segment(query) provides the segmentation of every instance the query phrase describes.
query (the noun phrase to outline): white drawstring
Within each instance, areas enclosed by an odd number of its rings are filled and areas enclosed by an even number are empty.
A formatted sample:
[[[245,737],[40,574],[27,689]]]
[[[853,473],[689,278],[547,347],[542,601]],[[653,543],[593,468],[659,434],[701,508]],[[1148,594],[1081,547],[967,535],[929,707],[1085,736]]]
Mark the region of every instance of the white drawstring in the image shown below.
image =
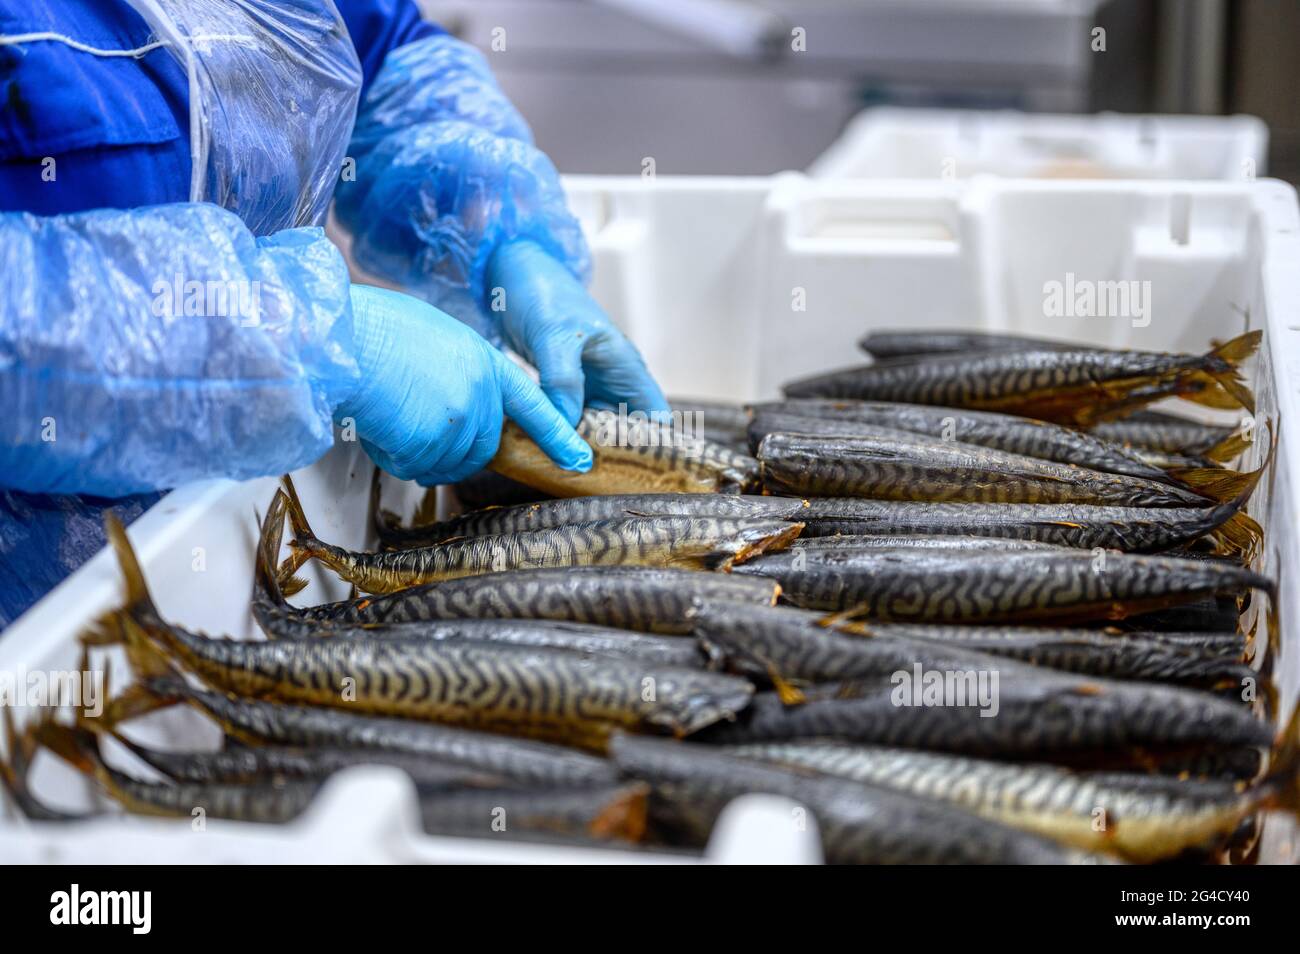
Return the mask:
[[[8,35],[0,34],[0,46],[43,41],[59,42],[77,50],[104,57],[126,57],[137,58],[165,45],[163,41],[158,40],[130,50],[116,50],[97,48],[81,42],[65,35],[53,32],[35,32],[31,33]]]

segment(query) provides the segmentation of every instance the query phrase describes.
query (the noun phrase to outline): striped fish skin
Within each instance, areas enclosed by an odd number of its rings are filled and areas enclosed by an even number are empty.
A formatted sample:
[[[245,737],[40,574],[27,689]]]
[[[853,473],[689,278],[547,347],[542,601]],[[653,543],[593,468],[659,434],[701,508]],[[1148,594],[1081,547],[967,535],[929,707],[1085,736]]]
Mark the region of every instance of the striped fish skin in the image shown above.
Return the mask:
[[[689,734],[719,719],[730,718],[747,705],[753,688],[746,680],[692,669],[646,665],[640,661],[590,654],[457,640],[323,639],[263,642],[212,639],[170,626],[128,632],[128,642],[147,638],[210,685],[245,696],[442,722],[600,749],[613,726]]]
[[[789,682],[818,683],[887,676],[918,664],[928,669],[957,669],[988,670],[1006,668],[1006,660],[951,642],[884,635],[868,639],[823,626],[823,615],[790,607],[754,608],[732,604],[704,602],[695,609],[695,636],[735,672],[758,679],[770,676]]]
[[[499,789],[449,791],[421,796],[421,822],[426,833],[467,837],[501,837],[513,840],[520,836],[534,835],[639,841],[644,834],[648,787],[640,783],[623,783],[614,785],[572,787],[537,790]]]
[[[691,628],[686,614],[696,598],[723,599],[772,605],[780,589],[773,581],[668,568],[615,566],[509,571],[472,576],[405,589],[392,594],[298,609],[292,606],[259,619],[265,629],[290,638],[310,635],[321,628],[356,624],[400,624],[434,620],[481,619],[540,619],[575,622],[662,634],[684,634]]]
[[[106,785],[110,794],[128,810],[134,813],[191,818],[197,808],[210,818],[270,824],[282,824],[293,820],[309,806],[322,784],[318,781],[294,781],[276,784],[154,783],[137,780],[121,773],[111,772],[112,778]]]
[[[1160,467],[1149,464],[1124,446],[1104,441],[1092,434],[1050,423],[1012,415],[936,406],[879,402],[835,401],[820,399],[802,399],[756,405],[748,433],[755,449],[760,436],[777,431],[835,435],[869,434],[872,428],[888,428],[1061,463],[1166,483],[1172,480]],[[822,429],[805,430],[800,421],[815,421]]]
[[[788,545],[803,527],[800,523],[739,518],[654,517],[599,521],[528,532],[484,536],[423,548],[375,553],[356,553],[301,535],[289,545],[298,557],[314,557],[334,570],[340,577],[366,591],[381,594],[429,582],[501,570],[592,565],[642,565],[699,568],[748,558],[750,554]]]
[[[608,627],[546,620],[472,620],[460,620],[343,626],[319,630],[317,635],[323,638],[337,638],[397,640],[463,641],[529,648],[561,650],[612,657],[649,665],[688,668],[704,668],[705,659],[693,641],[678,638],[638,634]]]
[[[505,785],[505,778],[468,767],[441,763],[422,755],[355,748],[325,747],[239,746],[213,751],[164,751],[145,747],[116,736],[134,754],[158,771],[177,782],[200,784],[252,784],[272,779],[321,780],[341,770],[361,765],[379,765],[400,768],[423,790],[463,786],[484,787]]]
[[[516,424],[507,421],[498,452],[489,466],[495,472],[555,496],[577,496],[620,493],[703,492],[745,493],[757,488],[757,463],[753,458],[670,425],[622,419],[613,411],[585,409],[576,432],[591,446],[595,463],[585,475],[558,468]]]
[[[1122,618],[1142,611],[1187,602],[1220,592],[1234,592],[1244,586],[1273,591],[1273,582],[1246,569],[1157,556],[1079,551],[988,551],[811,549],[766,555],[732,570],[736,573],[770,576],[781,584],[783,597],[803,608],[838,611],[856,608],[869,618],[884,621],[988,623]]]
[[[758,692],[748,710],[734,723],[714,725],[700,735],[699,741],[722,745],[796,740],[825,739],[993,757],[1043,757],[1054,759],[1072,752],[1116,751],[1136,746],[1268,747],[1273,739],[1271,729],[1240,706],[1199,690],[1142,682],[1125,682],[1057,673],[1012,663],[999,671],[996,716],[986,717],[977,705],[897,705],[897,686],[884,682],[847,687],[823,686],[799,706],[787,706],[776,692]]]
[[[1235,363],[1220,356],[1220,350],[1246,354],[1258,344],[1258,332],[1202,356],[1094,349],[1040,350],[941,355],[842,370],[786,384],[784,392],[790,398],[819,397],[905,402],[987,410],[1085,426],[1159,398],[1179,394],[1198,394],[1206,386],[1206,376],[1218,381],[1235,373]],[[1134,404],[1135,392],[1140,392],[1140,403]]]
[[[772,492],[819,496],[859,496],[877,499],[1009,503],[1070,503],[1134,507],[1211,507],[1214,502],[1189,490],[1146,479],[1112,474],[962,443],[879,429],[874,435],[836,436],[775,432],[764,437],[757,452],[764,485]]]
[[[861,350],[877,359],[890,359],[949,354],[966,355],[977,352],[996,352],[1038,350],[1074,350],[1079,346],[1073,343],[1028,336],[976,332],[956,330],[941,330],[918,332],[887,329],[868,333],[859,340],[858,345]]]
[[[1240,650],[1235,657],[1201,652],[1160,639],[1158,634],[1122,633],[1082,629],[1060,629],[1008,626],[948,626],[874,623],[851,627],[865,636],[912,640],[932,641],[956,648],[1010,658],[1038,666],[1081,674],[1162,682],[1201,687],[1240,688],[1244,680],[1257,678],[1255,671],[1241,660]]]
[[[1131,773],[1080,774],[1047,764],[1020,764],[901,749],[820,742],[741,746],[726,749],[729,753],[815,771],[842,778],[948,802],[987,818],[1061,841],[1087,851],[1115,851],[1130,861],[1148,863],[1174,857],[1183,851],[1232,832],[1243,819],[1258,809],[1261,794],[1233,784],[1174,780]]]
[[[1200,653],[1141,636],[1091,630],[1001,626],[953,626],[875,623],[837,623],[828,627],[822,614],[785,607],[764,609],[703,601],[695,611],[697,637],[735,671],[756,679],[775,675],[788,682],[835,682],[891,674],[919,663],[928,669],[999,668],[998,657],[1071,673],[1212,687],[1241,687],[1242,681],[1257,674],[1238,659]]]
[[[1247,651],[1247,642],[1242,634],[1234,630],[1201,632],[1185,631],[1136,630],[1132,633],[1142,638],[1159,642],[1193,653],[1236,661],[1244,658]]]
[[[822,549],[871,550],[884,549],[956,550],[961,551],[988,550],[1003,552],[1017,550],[1030,550],[1047,551],[1067,549],[1054,544],[1019,539],[960,535],[888,534],[869,535],[865,534],[850,534],[834,536],[801,537],[792,544],[793,550]]]
[[[963,535],[1032,540],[1084,549],[1100,548],[1134,552],[1159,551],[1198,539],[1229,522],[1239,510],[1234,504],[1208,508],[1150,508],[1077,505],[947,503],[830,498],[810,498],[804,517],[805,526],[800,538],[848,534],[884,534]]]
[[[1095,862],[1097,858],[1065,847],[1047,839],[1011,829],[940,802],[903,795],[882,786],[869,786],[729,755],[709,746],[620,735],[611,740],[611,757],[628,776],[645,780],[652,786],[651,815],[702,844],[720,812],[731,799],[750,793],[767,793],[802,802],[816,819],[826,857],[831,863],[886,864],[1053,864]]]
[[[407,548],[433,545],[457,538],[525,532],[606,520],[653,516],[704,517],[798,520],[800,500],[749,495],[700,493],[671,493],[667,494],[624,494],[572,497],[470,512],[448,520],[422,527],[402,528],[398,537],[392,529],[381,534],[381,539],[388,548]]]
[[[1233,427],[1209,425],[1155,412],[1140,412],[1121,420],[1101,422],[1092,428],[1092,433],[1105,440],[1168,453],[1200,454],[1229,437],[1234,431]]]
[[[187,703],[212,718],[230,734],[246,742],[287,746],[354,748],[377,753],[408,755],[534,785],[593,784],[614,781],[616,772],[606,760],[559,745],[405,719],[370,715],[335,709],[238,698],[222,693],[195,688],[175,678],[155,677],[145,681],[150,691],[164,699]]]

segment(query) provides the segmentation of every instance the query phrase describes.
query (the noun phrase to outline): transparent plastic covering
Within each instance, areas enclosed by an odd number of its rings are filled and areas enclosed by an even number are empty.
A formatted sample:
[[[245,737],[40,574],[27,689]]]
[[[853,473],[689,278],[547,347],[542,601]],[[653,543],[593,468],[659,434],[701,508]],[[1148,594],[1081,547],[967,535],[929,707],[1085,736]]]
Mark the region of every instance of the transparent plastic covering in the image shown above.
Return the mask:
[[[359,379],[354,360],[348,274],[342,256],[318,228],[288,230],[257,239],[235,215],[211,205],[186,203],[126,211],[102,210],[48,218],[16,213],[0,215],[0,406],[0,480],[7,489],[115,497],[219,475],[238,479],[285,472],[312,462],[332,445],[331,410],[354,391]]]
[[[389,53],[361,107],[348,154],[356,161],[355,175],[345,175],[336,193],[336,217],[353,237],[352,254],[359,266],[420,296],[467,323],[494,342],[501,340],[498,315],[489,305],[485,276],[492,253],[500,244],[518,238],[530,238],[585,282],[590,274],[590,256],[578,222],[569,211],[557,172],[547,157],[533,146],[526,125],[498,88],[480,53],[453,38],[441,35],[420,40]]]
[[[361,68],[345,26],[331,0],[129,0],[186,70],[190,86],[191,201],[210,201],[237,214],[257,236],[302,225],[322,225],[342,167],[362,82]]]

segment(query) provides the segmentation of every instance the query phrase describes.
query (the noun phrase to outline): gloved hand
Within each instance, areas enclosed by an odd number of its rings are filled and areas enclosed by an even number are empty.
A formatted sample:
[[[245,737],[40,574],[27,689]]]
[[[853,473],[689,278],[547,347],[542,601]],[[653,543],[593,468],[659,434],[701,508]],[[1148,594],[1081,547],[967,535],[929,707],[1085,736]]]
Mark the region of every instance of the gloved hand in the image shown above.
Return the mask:
[[[577,423],[584,406],[612,408],[626,402],[629,410],[655,414],[669,411],[668,403],[635,347],[614,325],[570,270],[531,240],[518,239],[499,246],[488,264],[489,300],[495,288],[504,289],[503,333],[508,344],[538,368],[542,390],[570,423]]]
[[[456,482],[484,468],[496,453],[505,414],[518,423],[561,468],[583,472],[592,466],[592,452],[526,373],[470,328],[421,300],[386,289],[354,284],[351,290],[354,338],[361,383],[335,410],[335,421],[343,425],[353,418],[364,449],[381,468],[402,479],[414,479],[426,486]]]

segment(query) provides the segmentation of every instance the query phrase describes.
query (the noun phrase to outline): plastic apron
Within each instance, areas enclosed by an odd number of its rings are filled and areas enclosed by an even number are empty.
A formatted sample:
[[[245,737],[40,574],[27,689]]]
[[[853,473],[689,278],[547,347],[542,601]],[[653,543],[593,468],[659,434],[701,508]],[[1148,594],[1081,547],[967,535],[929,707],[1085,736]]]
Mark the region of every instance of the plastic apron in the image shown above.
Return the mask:
[[[296,226],[323,225],[354,123],[362,80],[361,67],[347,30],[332,0],[127,0],[185,69],[188,78],[192,170],[190,188],[191,201],[209,201],[237,213],[254,234],[261,235]]]

